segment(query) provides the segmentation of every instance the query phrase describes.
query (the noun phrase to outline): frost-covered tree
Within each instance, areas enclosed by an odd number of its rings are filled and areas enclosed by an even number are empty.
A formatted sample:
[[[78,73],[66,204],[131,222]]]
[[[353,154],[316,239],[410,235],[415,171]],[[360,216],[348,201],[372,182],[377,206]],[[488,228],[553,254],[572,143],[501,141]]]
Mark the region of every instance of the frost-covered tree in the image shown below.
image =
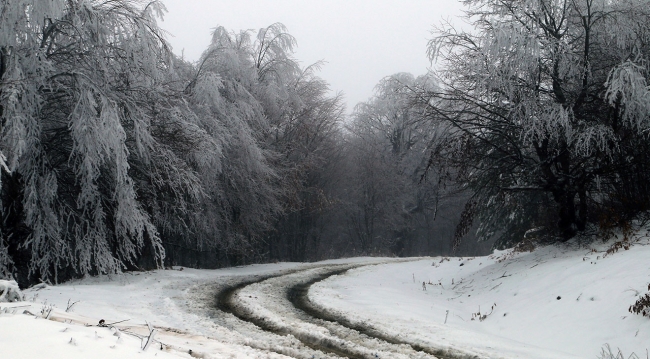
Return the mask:
[[[199,172],[208,196],[202,200],[201,211],[191,215],[199,242],[187,243],[200,251],[220,249],[237,257],[255,255],[257,241],[270,226],[271,222],[281,210],[280,196],[276,170],[268,163],[275,154],[263,147],[265,135],[269,132],[269,124],[262,104],[257,96],[262,87],[255,57],[254,44],[250,30],[232,34],[220,26],[213,31],[212,42],[195,67],[185,91],[189,105],[201,123],[200,127],[206,130],[221,149],[217,165],[201,166]],[[186,238],[183,242],[192,241]]]
[[[426,142],[425,138],[429,131],[424,129],[426,125],[413,101],[416,89],[423,88],[425,80],[432,80],[424,77],[418,79],[418,84],[412,74],[400,73],[382,79],[375,88],[376,95],[367,102],[359,103],[355,109],[356,121],[357,125],[366,132],[370,132],[386,139],[391,146],[390,151],[397,156],[403,156],[415,145],[419,142]]]
[[[196,201],[200,196],[200,182],[188,164],[191,155],[177,140],[194,149],[204,137],[188,116],[173,87],[171,55],[155,20],[165,10],[160,3],[124,0],[96,1],[57,0],[51,1],[18,0],[2,2],[0,13],[0,112],[2,119],[0,148],[8,164],[3,170],[2,200],[3,234],[0,246],[0,266],[12,266],[5,254],[19,259],[33,277],[57,280],[59,270],[67,270],[67,275],[116,272],[135,264],[145,247],[160,266],[165,256],[157,223],[171,207],[184,208],[183,201]],[[165,205],[163,196],[174,199],[174,206]]]
[[[376,250],[401,254],[420,253],[433,253],[434,248],[440,250],[439,242],[446,240],[445,246],[451,242],[450,230],[446,230],[450,223],[435,222],[440,210],[447,216],[453,216],[452,212],[459,214],[458,208],[445,201],[453,192],[451,186],[443,189],[440,171],[429,170],[424,177],[427,163],[424,156],[445,132],[445,127],[432,123],[425,118],[422,104],[418,102],[418,95],[424,91],[433,91],[436,87],[433,78],[427,76],[415,77],[405,72],[383,78],[375,88],[375,96],[356,106],[351,126],[346,155],[348,169],[345,181],[348,193],[345,199],[349,233],[356,241],[361,252],[368,253]]]
[[[330,96],[328,84],[315,75],[320,65],[317,63],[303,70],[290,87],[299,100],[286,107],[282,115],[276,119],[267,140],[272,148],[281,155],[275,161],[284,177],[283,185],[285,196],[285,213],[280,217],[267,241],[270,256],[298,260],[321,258],[321,245],[328,245],[327,231],[326,227],[333,226],[332,217],[337,210],[337,202],[332,192],[339,178],[338,166],[341,155],[341,126],[344,108],[341,94]]]
[[[471,224],[474,213],[479,216],[483,237],[502,233],[502,245],[521,238],[527,230],[545,227],[548,233],[567,239],[611,212],[636,211],[649,208],[648,180],[650,165],[647,136],[650,117],[648,77],[650,73],[650,3],[646,0],[613,1],[599,0],[466,0],[468,18],[476,31],[466,32],[443,27],[429,45],[431,59],[440,61],[442,70],[437,73],[441,90],[424,92],[420,102],[426,105],[429,119],[452,127],[447,143],[437,148],[435,159],[459,170],[457,179],[476,192],[466,208],[465,224]]]
[[[158,1],[117,0],[107,1],[61,1],[18,1],[2,3],[0,34],[0,113],[2,120],[0,151],[2,227],[0,241],[0,276],[16,276],[24,284],[31,280],[54,280],[79,275],[117,272],[126,268],[161,266],[168,252],[173,255],[167,264],[221,265],[249,259],[282,258],[304,259],[304,241],[283,234],[281,227],[296,222],[291,215],[322,204],[322,180],[328,151],[335,151],[342,108],[340,96],[328,96],[328,85],[315,75],[318,65],[302,70],[292,55],[296,42],[281,23],[258,30],[232,33],[219,26],[214,30],[211,45],[194,65],[173,56],[155,22],[165,9]],[[280,247],[293,250],[271,252]]]
[[[194,216],[198,237],[204,238],[196,250],[216,250],[227,254],[231,261],[254,258],[267,258],[305,260],[305,248],[310,239],[311,223],[316,221],[318,211],[326,201],[321,181],[327,162],[326,151],[332,151],[339,128],[338,123],[342,115],[341,96],[328,96],[328,84],[316,76],[319,63],[302,70],[292,55],[296,42],[282,24],[277,23],[257,31],[230,32],[219,26],[214,30],[211,44],[201,57],[186,91],[190,106],[201,120],[205,129],[222,145],[221,166],[204,168],[200,171],[208,196],[203,202],[202,212]]]
[[[282,24],[276,23],[255,33],[251,31],[230,32],[220,26],[214,30],[211,44],[202,56],[186,91],[190,105],[208,130],[222,146],[221,162],[219,168],[202,168],[201,174],[209,196],[204,201],[204,210],[211,215],[198,214],[197,222],[201,224],[199,234],[206,238],[219,238],[213,241],[204,241],[212,246],[228,253],[232,258],[263,257],[267,249],[259,243],[273,228],[279,216],[289,207],[289,194],[296,191],[292,175],[299,166],[290,155],[296,141],[302,141],[300,137],[289,137],[291,131],[289,127],[297,123],[296,118],[310,100],[307,83],[316,83],[315,77],[301,70],[293,56],[295,41]]]

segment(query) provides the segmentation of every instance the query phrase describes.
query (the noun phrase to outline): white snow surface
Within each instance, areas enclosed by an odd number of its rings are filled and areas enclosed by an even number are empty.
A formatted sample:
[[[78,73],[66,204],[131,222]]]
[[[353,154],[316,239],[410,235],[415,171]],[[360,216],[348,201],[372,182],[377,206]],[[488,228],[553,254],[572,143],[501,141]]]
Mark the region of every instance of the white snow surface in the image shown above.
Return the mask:
[[[128,273],[116,276],[91,277],[55,286],[41,285],[23,291],[26,301],[0,304],[0,358],[14,359],[33,358],[99,359],[108,358],[262,358],[279,359],[301,350],[295,337],[288,335],[283,339],[247,337],[256,330],[231,330],[228,321],[218,322],[209,317],[214,291],[210,285],[233,277],[270,274],[317,267],[321,264],[366,264],[311,286],[309,297],[314,305],[380,331],[391,337],[410,343],[486,358],[598,358],[604,344],[621,349],[627,359],[633,351],[642,359],[650,347],[650,319],[629,313],[627,308],[647,291],[650,280],[650,232],[633,237],[631,249],[605,255],[614,242],[540,247],[531,252],[502,251],[486,257],[464,258],[415,258],[408,262],[377,258],[358,258],[322,262],[317,264],[279,263],[215,270],[179,269]],[[303,321],[301,315],[293,311],[282,294],[283,283],[292,284],[292,277],[308,276],[310,271],[302,271],[243,288],[239,293],[240,304],[281,327],[290,326],[296,331],[336,341],[343,337],[351,345],[373,345],[374,339],[355,336],[335,324],[314,325],[319,321]],[[416,357],[405,348],[400,354],[378,342],[377,353],[382,357]],[[157,328],[156,343],[146,350],[141,347],[149,333],[147,323]],[[118,329],[96,326],[101,318],[108,324],[128,320],[113,325]]]
[[[238,302],[244,305],[249,314],[257,318],[264,318],[266,325],[288,332],[295,336],[314,342],[322,343],[332,347],[339,347],[344,348],[358,357],[369,358],[418,359],[432,358],[432,356],[418,352],[407,346],[392,345],[349,329],[335,323],[319,320],[307,319],[303,312],[295,309],[285,295],[285,289],[297,283],[306,282],[315,276],[331,271],[335,267],[322,267],[294,273],[279,277],[273,278],[246,287],[237,293]],[[393,262],[397,260],[384,259],[383,262]]]
[[[266,352],[246,346],[243,340],[227,330],[212,323],[207,316],[201,316],[193,306],[196,302],[197,288],[224,277],[268,273],[298,267],[299,263],[282,263],[269,265],[257,265],[219,270],[195,270],[186,268],[173,270],[160,270],[148,272],[131,272],[116,276],[91,277],[55,286],[42,285],[23,291],[28,301],[11,303],[0,303],[0,359],[61,358],[70,359],[137,358],[202,358],[206,359],[229,358],[288,358],[282,355]],[[148,332],[147,322],[159,330],[154,339],[165,344],[162,351],[160,343],[153,345],[146,351],[141,350]],[[127,320],[115,325],[121,332],[120,337],[114,336],[115,330],[108,327],[98,327],[99,319],[104,319],[106,324]],[[54,309],[49,320],[42,319],[50,308]],[[67,306],[75,302],[72,308],[66,313]],[[21,315],[25,310],[35,315]]]
[[[24,302],[0,303],[0,359],[63,358],[67,359],[140,358],[176,358],[233,359],[237,358],[276,359],[289,357],[263,349],[278,349],[282,344],[260,342],[217,324],[207,315],[214,302],[209,284],[233,277],[271,274],[294,269],[308,268],[314,264],[294,263],[277,263],[245,266],[215,270],[199,270],[176,267],[172,270],[159,270],[148,272],[132,272],[111,276],[90,277],[53,286],[42,284],[23,291],[26,298]],[[160,342],[145,351],[141,349],[148,332],[147,323],[158,329],[155,339]],[[360,263],[378,262],[377,258],[351,258],[319,262],[321,264]],[[115,330],[98,326],[100,318],[107,324],[118,323],[114,325],[122,333],[119,338],[114,336]],[[44,319],[51,308],[52,312],[48,320]],[[165,343],[162,351],[159,343]],[[70,311],[65,310],[72,304]]]
[[[630,249],[607,254],[615,240],[582,245],[575,242],[566,245],[541,247],[529,252],[498,251],[487,257],[463,258],[429,258],[411,262],[361,267],[315,284],[310,289],[309,298],[318,307],[376,328],[396,338],[407,338],[410,343],[424,343],[433,347],[457,349],[484,358],[598,358],[604,345],[610,345],[616,355],[619,348],[626,359],[633,351],[640,358],[646,358],[650,345],[650,319],[628,312],[628,308],[642,295],[646,293],[650,279],[650,243],[646,232],[636,236]],[[483,321],[478,319],[479,314],[487,315]]]

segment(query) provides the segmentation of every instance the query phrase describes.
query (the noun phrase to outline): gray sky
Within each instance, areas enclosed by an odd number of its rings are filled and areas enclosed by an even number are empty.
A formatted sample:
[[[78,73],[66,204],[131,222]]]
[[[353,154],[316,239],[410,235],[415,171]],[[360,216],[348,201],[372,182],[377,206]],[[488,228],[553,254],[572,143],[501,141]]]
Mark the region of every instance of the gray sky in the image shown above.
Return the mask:
[[[399,72],[410,72],[416,75],[425,73],[430,64],[426,56],[426,45],[431,36],[432,26],[439,24],[444,19],[454,20],[461,12],[461,6],[457,0],[162,0],[169,10],[160,26],[172,34],[168,38],[176,54],[184,53],[185,59],[195,62],[209,43],[211,30],[217,26],[223,26],[228,30],[258,29],[277,22],[283,23],[297,40],[298,46],[295,56],[304,67],[319,60],[328,61],[319,75],[330,83],[332,90],[345,92],[349,112],[357,102],[367,100],[372,94],[373,88],[381,78]]]

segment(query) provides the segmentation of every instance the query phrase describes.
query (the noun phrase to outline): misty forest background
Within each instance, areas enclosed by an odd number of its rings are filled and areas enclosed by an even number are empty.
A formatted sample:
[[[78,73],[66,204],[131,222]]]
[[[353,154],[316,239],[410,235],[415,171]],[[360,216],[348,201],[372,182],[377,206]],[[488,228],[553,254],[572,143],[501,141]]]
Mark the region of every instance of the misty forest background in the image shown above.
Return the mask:
[[[209,268],[264,261],[309,261],[357,255],[478,255],[526,240],[565,241],[579,234],[602,233],[616,227],[628,228],[648,210],[650,199],[650,9],[649,0],[465,0],[469,33],[444,24],[436,29],[426,50],[436,70],[419,76],[399,72],[380,81],[372,98],[355,106],[351,116],[346,115],[343,95],[331,93],[327,83],[318,77],[319,63],[302,68],[292,54],[297,42],[280,23],[255,31],[233,32],[218,26],[198,63],[190,63],[172,53],[157,22],[165,11],[162,3],[133,0],[2,0],[0,7],[1,226],[0,231],[0,277],[14,277],[23,285],[40,281],[59,281],[78,276],[175,265]]]

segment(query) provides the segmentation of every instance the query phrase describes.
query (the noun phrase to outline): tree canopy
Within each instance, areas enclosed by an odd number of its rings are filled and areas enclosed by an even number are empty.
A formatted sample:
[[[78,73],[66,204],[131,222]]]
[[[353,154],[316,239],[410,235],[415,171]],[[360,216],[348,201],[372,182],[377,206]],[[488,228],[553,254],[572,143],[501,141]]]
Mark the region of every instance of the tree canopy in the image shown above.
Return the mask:
[[[650,118],[648,77],[649,73],[650,8],[648,1],[554,0],[510,1],[472,0],[463,2],[468,6],[467,16],[477,31],[465,32],[443,27],[429,45],[429,56],[443,65],[437,76],[441,90],[422,92],[420,102],[427,104],[428,117],[433,121],[449,125],[452,129],[445,143],[440,145],[432,158],[459,169],[458,180],[475,192],[467,208],[468,217],[478,216],[483,236],[502,235],[504,245],[520,238],[528,231],[545,228],[548,235],[568,239],[586,227],[616,213],[623,217],[648,209],[648,180],[647,132]]]
[[[0,34],[0,91],[2,188],[2,227],[0,241],[0,274],[18,276],[22,281],[49,280],[87,274],[112,273],[139,267],[158,267],[179,261],[193,265],[232,264],[245,258],[268,259],[262,244],[282,214],[306,200],[295,196],[312,169],[325,154],[317,155],[318,148],[331,148],[343,107],[339,96],[329,96],[327,84],[315,75],[318,66],[302,69],[292,55],[296,41],[280,23],[256,31],[232,33],[219,26],[214,30],[211,44],[196,64],[174,57],[156,21],[166,10],[160,1],[113,0],[109,1],[21,1],[2,2]],[[207,263],[196,253],[222,254]]]

